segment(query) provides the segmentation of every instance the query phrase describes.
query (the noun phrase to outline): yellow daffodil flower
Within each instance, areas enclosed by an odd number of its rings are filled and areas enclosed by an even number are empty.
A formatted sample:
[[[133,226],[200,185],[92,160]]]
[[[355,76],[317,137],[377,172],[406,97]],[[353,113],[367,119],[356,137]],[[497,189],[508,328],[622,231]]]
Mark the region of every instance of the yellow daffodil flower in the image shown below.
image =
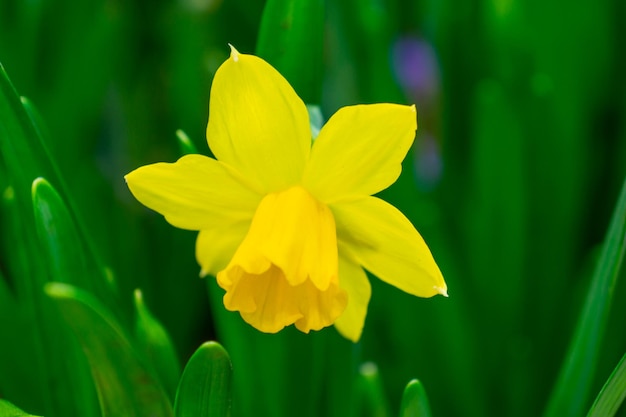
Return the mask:
[[[142,167],[128,174],[126,180],[131,192],[141,203],[163,215],[172,226],[197,231],[196,256],[201,268],[201,276],[215,275],[219,286],[225,290],[224,303],[228,310],[239,311],[244,320],[261,331],[274,333],[291,324],[306,333],[334,324],[342,335],[355,342],[360,338],[372,289],[364,268],[382,280],[408,293],[423,297],[446,293],[446,284],[426,244],[407,218],[391,205],[372,195],[388,187],[399,177],[402,161],[412,144],[417,126],[415,106],[379,104],[344,107],[331,117],[313,142],[306,107],[285,79],[270,65],[258,57],[242,54],[232,48],[230,58],[216,71],[210,95],[210,111],[207,133],[208,145],[217,159],[199,155],[186,155],[174,163],[158,163]]]

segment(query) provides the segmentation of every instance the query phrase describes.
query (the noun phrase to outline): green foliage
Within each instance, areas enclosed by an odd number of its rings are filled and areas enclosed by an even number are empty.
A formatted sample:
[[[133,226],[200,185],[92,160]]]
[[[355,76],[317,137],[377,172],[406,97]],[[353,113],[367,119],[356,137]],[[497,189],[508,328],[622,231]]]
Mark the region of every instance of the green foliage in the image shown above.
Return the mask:
[[[264,8],[256,48],[256,54],[270,63],[288,80],[295,90],[306,103],[319,104],[321,100],[322,79],[325,0],[268,0]]]
[[[231,392],[233,417],[260,417],[381,415],[468,416],[577,416],[614,414],[624,397],[623,356],[626,282],[619,266],[624,254],[625,194],[614,204],[626,176],[626,58],[622,51],[624,3],[604,0],[588,4],[472,0],[468,2],[426,1],[165,0],[151,3],[96,0],[91,2],[10,0],[0,3],[0,171],[0,417],[16,406],[33,414],[54,417],[117,415],[229,415]],[[314,128],[341,106],[366,102],[415,102],[420,117],[417,139],[398,182],[381,195],[405,212],[428,243],[448,282],[450,299],[417,300],[373,279],[373,295],[361,343],[353,345],[330,328],[307,336],[289,328],[275,335],[260,334],[222,306],[223,292],[210,277],[200,281],[193,253],[195,233],[174,229],[132,200],[122,176],[147,162],[174,162],[181,153],[211,153],[204,141],[211,76],[228,54],[228,42],[244,53],[255,51],[278,68],[308,104],[316,104]],[[363,375],[361,363],[375,362],[377,373]],[[405,382],[417,377],[428,387],[428,400],[419,381]],[[614,218],[602,243],[612,211]],[[200,343],[217,339],[221,345]]]
[[[427,396],[423,385],[417,380],[413,380],[409,382],[404,391],[400,408],[400,417],[430,417],[432,416]]]
[[[53,276],[60,280],[89,290],[90,284],[86,262],[77,230],[68,210],[56,190],[43,178],[39,177],[33,182],[32,191],[33,204],[37,234],[41,243],[41,248],[44,262]]]
[[[583,310],[579,319],[575,334],[556,385],[546,412],[546,416],[577,415],[582,415],[590,390],[591,382],[600,352],[600,348],[613,295],[622,262],[626,253],[626,180],[622,190],[604,245],[602,253],[597,264]]]
[[[166,330],[162,325],[152,314],[145,305],[141,291],[138,288],[134,293],[135,308],[136,312],[135,331],[138,348],[148,360],[153,369],[157,372],[159,378],[170,398],[174,397],[176,389],[181,373],[180,364],[172,342]]]
[[[231,415],[231,390],[232,366],[228,354],[221,345],[214,342],[207,342],[200,346],[192,356],[186,366],[180,381],[176,395],[175,410],[176,417],[189,417],[204,416],[227,417]]]
[[[375,363],[367,362],[360,366],[359,373],[359,381],[358,388],[360,392],[357,398],[357,415],[373,417],[385,417],[390,416],[389,406],[386,397],[378,369]]]
[[[614,416],[620,407],[626,395],[626,354],[620,361],[598,395],[587,416],[590,417],[610,417]]]
[[[174,415],[166,393],[147,368],[143,366],[133,350],[130,342],[110,312],[89,294],[66,284],[52,283],[45,286],[45,291],[58,305],[62,315],[73,330],[87,357],[96,387],[103,416],[161,416],[166,417]]]
[[[176,136],[178,140],[180,153],[183,155],[190,154],[197,154],[198,152],[195,146],[191,141],[185,132],[180,129],[176,131]]]
[[[0,306],[6,334],[0,347],[2,366],[0,388],[15,402],[31,404],[34,409],[46,409],[49,413],[95,415],[93,384],[77,344],[70,336],[58,314],[42,292],[43,285],[61,270],[67,271],[69,263],[62,259],[62,252],[72,252],[72,257],[80,247],[64,248],[53,240],[57,235],[42,243],[39,237],[48,238],[45,232],[40,237],[37,233],[51,227],[50,204],[61,204],[51,188],[37,186],[33,197],[38,205],[34,211],[30,193],[32,181],[44,174],[56,179],[56,170],[48,158],[40,133],[30,117],[34,112],[27,112],[5,73],[0,71],[0,113],[2,117],[0,138],[4,191],[2,205],[2,246],[5,250],[2,264],[10,281],[4,283],[10,303]],[[62,211],[62,227],[69,227]],[[43,394],[33,398],[32,389]],[[63,384],[58,382],[63,376]]]
[[[37,417],[30,414],[26,413],[13,405],[9,402],[5,400],[0,399],[0,417]]]

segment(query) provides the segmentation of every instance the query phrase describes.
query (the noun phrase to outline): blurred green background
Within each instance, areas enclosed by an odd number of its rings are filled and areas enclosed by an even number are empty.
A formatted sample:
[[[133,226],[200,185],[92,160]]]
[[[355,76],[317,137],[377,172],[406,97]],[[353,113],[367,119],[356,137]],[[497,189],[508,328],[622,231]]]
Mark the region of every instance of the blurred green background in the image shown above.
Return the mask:
[[[69,204],[100,270],[110,281],[87,274],[85,284],[128,330],[133,327],[133,289],[141,287],[146,304],[169,333],[180,361],[184,364],[204,340],[217,339],[230,354],[234,368],[234,416],[318,416],[377,415],[360,408],[355,376],[361,362],[377,363],[389,413],[396,416],[403,388],[412,377],[424,383],[434,416],[539,416],[546,407],[569,344],[626,171],[626,28],[626,4],[621,0],[576,1],[500,0],[441,1],[377,0],[308,1],[312,12],[285,22],[266,13],[264,24],[300,28],[305,32],[281,40],[262,28],[264,2],[240,0],[88,0],[1,0],[0,5],[0,60],[17,91],[39,111],[41,135],[59,173],[52,168],[27,171],[22,189],[5,145],[0,152],[0,188],[5,202],[30,193],[30,182],[43,174]],[[398,182],[381,194],[410,218],[430,247],[448,283],[450,298],[417,299],[376,280],[362,341],[354,346],[331,328],[308,336],[289,328],[277,335],[260,334],[221,306],[221,294],[210,278],[200,280],[194,254],[195,233],[176,229],[132,199],[122,175],[144,164],[175,160],[181,155],[174,132],[183,129],[201,154],[210,154],[204,135],[212,75],[229,54],[228,42],[244,54],[257,52],[279,68],[307,102],[320,105],[325,118],[344,105],[378,102],[415,103],[419,113],[417,138]],[[38,251],[28,252],[24,229],[12,228],[21,212],[3,206],[1,216],[0,279],[5,291],[0,303],[0,396],[32,413],[49,416],[98,415],[93,398],[74,410],[53,394],[66,382],[45,353],[60,329],[30,325],[34,315],[17,306],[29,297],[38,300],[41,287],[22,284],[29,277],[48,274],[45,259],[32,260]],[[614,299],[589,398],[583,396],[585,411],[626,349],[626,289],[623,278],[614,289]],[[66,360],[85,366],[76,345]]]

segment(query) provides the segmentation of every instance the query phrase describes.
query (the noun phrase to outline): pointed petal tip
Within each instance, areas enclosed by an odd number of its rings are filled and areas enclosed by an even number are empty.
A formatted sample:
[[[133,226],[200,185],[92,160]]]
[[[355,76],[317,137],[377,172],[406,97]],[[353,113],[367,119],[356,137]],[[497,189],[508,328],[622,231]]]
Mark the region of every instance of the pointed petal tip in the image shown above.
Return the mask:
[[[209,273],[209,272],[204,269],[201,269],[199,273],[199,278],[203,278],[202,279],[206,277]]]
[[[413,104],[410,106],[413,113],[414,115],[415,113],[415,130],[419,129],[418,128],[418,119],[417,121],[418,117],[419,119],[417,109],[415,104]]]
[[[123,176],[125,182],[128,183],[134,180],[136,176],[137,171],[141,169],[143,167],[139,167],[129,172]]]
[[[236,49],[232,44],[228,43],[229,46],[231,50],[231,55],[230,53],[231,60],[232,58],[234,62],[238,62],[239,58],[239,53]]]
[[[433,288],[440,294],[447,298],[448,297],[447,288],[443,287],[434,286]]]

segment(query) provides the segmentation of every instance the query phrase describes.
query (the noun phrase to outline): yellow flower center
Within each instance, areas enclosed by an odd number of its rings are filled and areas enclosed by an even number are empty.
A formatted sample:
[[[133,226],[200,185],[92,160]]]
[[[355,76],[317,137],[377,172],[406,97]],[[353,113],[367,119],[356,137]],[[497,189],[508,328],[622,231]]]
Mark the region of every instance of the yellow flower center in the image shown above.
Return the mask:
[[[262,199],[254,215],[249,231],[227,267],[217,275],[218,284],[226,291],[224,301],[226,308],[232,311],[239,311],[244,320],[261,331],[274,333],[293,323],[300,331],[307,332],[331,325],[341,314],[347,305],[347,293],[339,287],[336,230],[334,218],[329,208],[315,199],[307,190],[298,185],[283,191],[269,194]]]

